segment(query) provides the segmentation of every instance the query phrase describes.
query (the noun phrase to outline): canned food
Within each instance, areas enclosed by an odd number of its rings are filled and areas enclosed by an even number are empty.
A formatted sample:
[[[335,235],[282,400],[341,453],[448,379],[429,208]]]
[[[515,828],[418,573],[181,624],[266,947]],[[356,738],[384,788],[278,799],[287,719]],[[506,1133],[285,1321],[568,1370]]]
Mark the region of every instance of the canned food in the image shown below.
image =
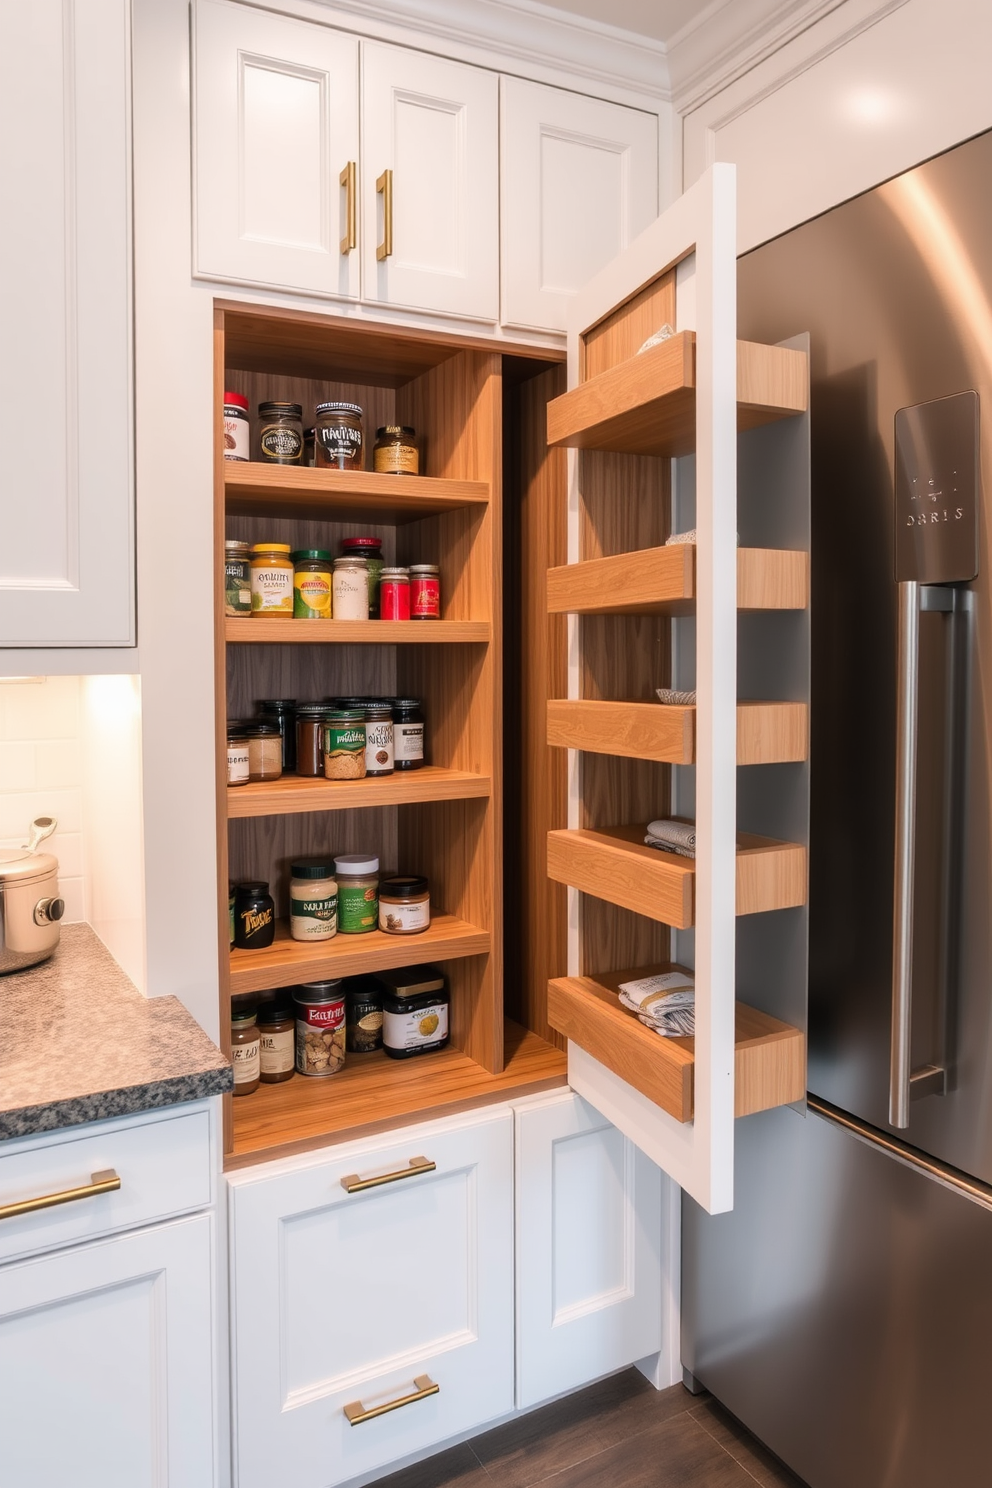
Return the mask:
[[[301,984],[293,989],[296,1021],[296,1069],[300,1074],[310,1076],[327,1076],[339,1072],[344,1065],[346,1029],[345,998],[341,979]]]

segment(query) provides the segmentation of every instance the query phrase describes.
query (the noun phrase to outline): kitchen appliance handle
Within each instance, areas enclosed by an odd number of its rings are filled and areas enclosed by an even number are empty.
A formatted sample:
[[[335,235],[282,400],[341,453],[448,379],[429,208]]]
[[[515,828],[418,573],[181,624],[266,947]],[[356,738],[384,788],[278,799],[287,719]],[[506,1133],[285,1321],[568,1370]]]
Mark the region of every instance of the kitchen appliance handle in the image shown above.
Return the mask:
[[[892,1006],[890,1061],[889,1123],[900,1130],[909,1126],[911,1062],[911,1013],[916,816],[916,774],[918,730],[920,584],[907,580],[898,585],[897,725],[893,920]]]

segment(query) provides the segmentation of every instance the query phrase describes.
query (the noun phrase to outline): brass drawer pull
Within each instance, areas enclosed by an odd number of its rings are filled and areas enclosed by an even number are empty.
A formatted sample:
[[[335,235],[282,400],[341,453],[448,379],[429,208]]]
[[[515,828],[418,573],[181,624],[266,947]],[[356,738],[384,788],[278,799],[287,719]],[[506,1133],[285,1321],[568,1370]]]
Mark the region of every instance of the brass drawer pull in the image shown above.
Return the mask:
[[[0,1206],[0,1220],[12,1218],[94,1196],[119,1190],[121,1186],[121,1180],[113,1168],[92,1173],[90,1183],[76,1188]]]
[[[414,1391],[388,1402],[366,1409],[359,1400],[343,1406],[344,1413],[352,1426],[371,1420],[414,1402],[439,1393],[439,1385],[435,1383],[426,1374],[414,1378]]]
[[[387,168],[376,181],[376,192],[383,197],[383,241],[377,245],[376,252],[377,261],[381,262],[393,254],[393,171]]]
[[[346,189],[346,231],[340,242],[340,253],[345,255],[356,247],[357,243],[356,182],[357,162],[349,161],[342,170],[339,179],[340,185]]]
[[[349,1194],[361,1192],[424,1173],[436,1170],[436,1163],[424,1157],[410,1158],[408,1167],[388,1173],[364,1179],[358,1174],[351,1174],[341,1178],[341,1185]]]

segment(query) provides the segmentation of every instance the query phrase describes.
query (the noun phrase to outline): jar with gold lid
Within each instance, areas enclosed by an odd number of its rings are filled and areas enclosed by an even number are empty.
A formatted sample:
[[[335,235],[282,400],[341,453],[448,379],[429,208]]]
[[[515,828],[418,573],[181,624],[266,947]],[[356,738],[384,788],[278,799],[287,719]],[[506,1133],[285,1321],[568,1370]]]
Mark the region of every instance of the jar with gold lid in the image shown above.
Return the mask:
[[[290,556],[290,544],[269,542],[252,545],[250,559],[251,612],[253,617],[269,619],[274,618],[293,619],[294,591],[294,568]]]
[[[392,425],[379,427],[373,451],[373,467],[375,472],[403,475],[417,475],[419,471],[419,452],[414,427]]]

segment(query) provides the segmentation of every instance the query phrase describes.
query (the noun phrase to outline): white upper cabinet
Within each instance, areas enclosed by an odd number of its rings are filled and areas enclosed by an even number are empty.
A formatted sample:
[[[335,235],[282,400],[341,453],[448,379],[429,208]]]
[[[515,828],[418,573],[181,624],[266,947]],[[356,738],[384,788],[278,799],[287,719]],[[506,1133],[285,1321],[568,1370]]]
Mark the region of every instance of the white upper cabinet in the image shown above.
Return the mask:
[[[195,270],[199,275],[324,295],[358,298],[359,266],[356,248],[357,170],[359,146],[359,45],[355,38],[321,25],[278,16],[224,0],[197,0],[195,15]]]
[[[362,136],[362,237],[363,297],[368,301],[495,321],[499,316],[498,79],[492,72],[395,47],[363,43]]]
[[[658,215],[658,116],[589,98],[566,90],[505,77],[501,81],[502,322],[515,328],[564,331],[568,307],[576,292],[629,244]]]
[[[0,198],[8,209],[0,246],[0,391],[6,434],[0,459],[0,646],[124,646],[134,644],[133,478],[129,213],[128,4],[123,0],[32,0],[32,4],[4,6],[0,74]]]

